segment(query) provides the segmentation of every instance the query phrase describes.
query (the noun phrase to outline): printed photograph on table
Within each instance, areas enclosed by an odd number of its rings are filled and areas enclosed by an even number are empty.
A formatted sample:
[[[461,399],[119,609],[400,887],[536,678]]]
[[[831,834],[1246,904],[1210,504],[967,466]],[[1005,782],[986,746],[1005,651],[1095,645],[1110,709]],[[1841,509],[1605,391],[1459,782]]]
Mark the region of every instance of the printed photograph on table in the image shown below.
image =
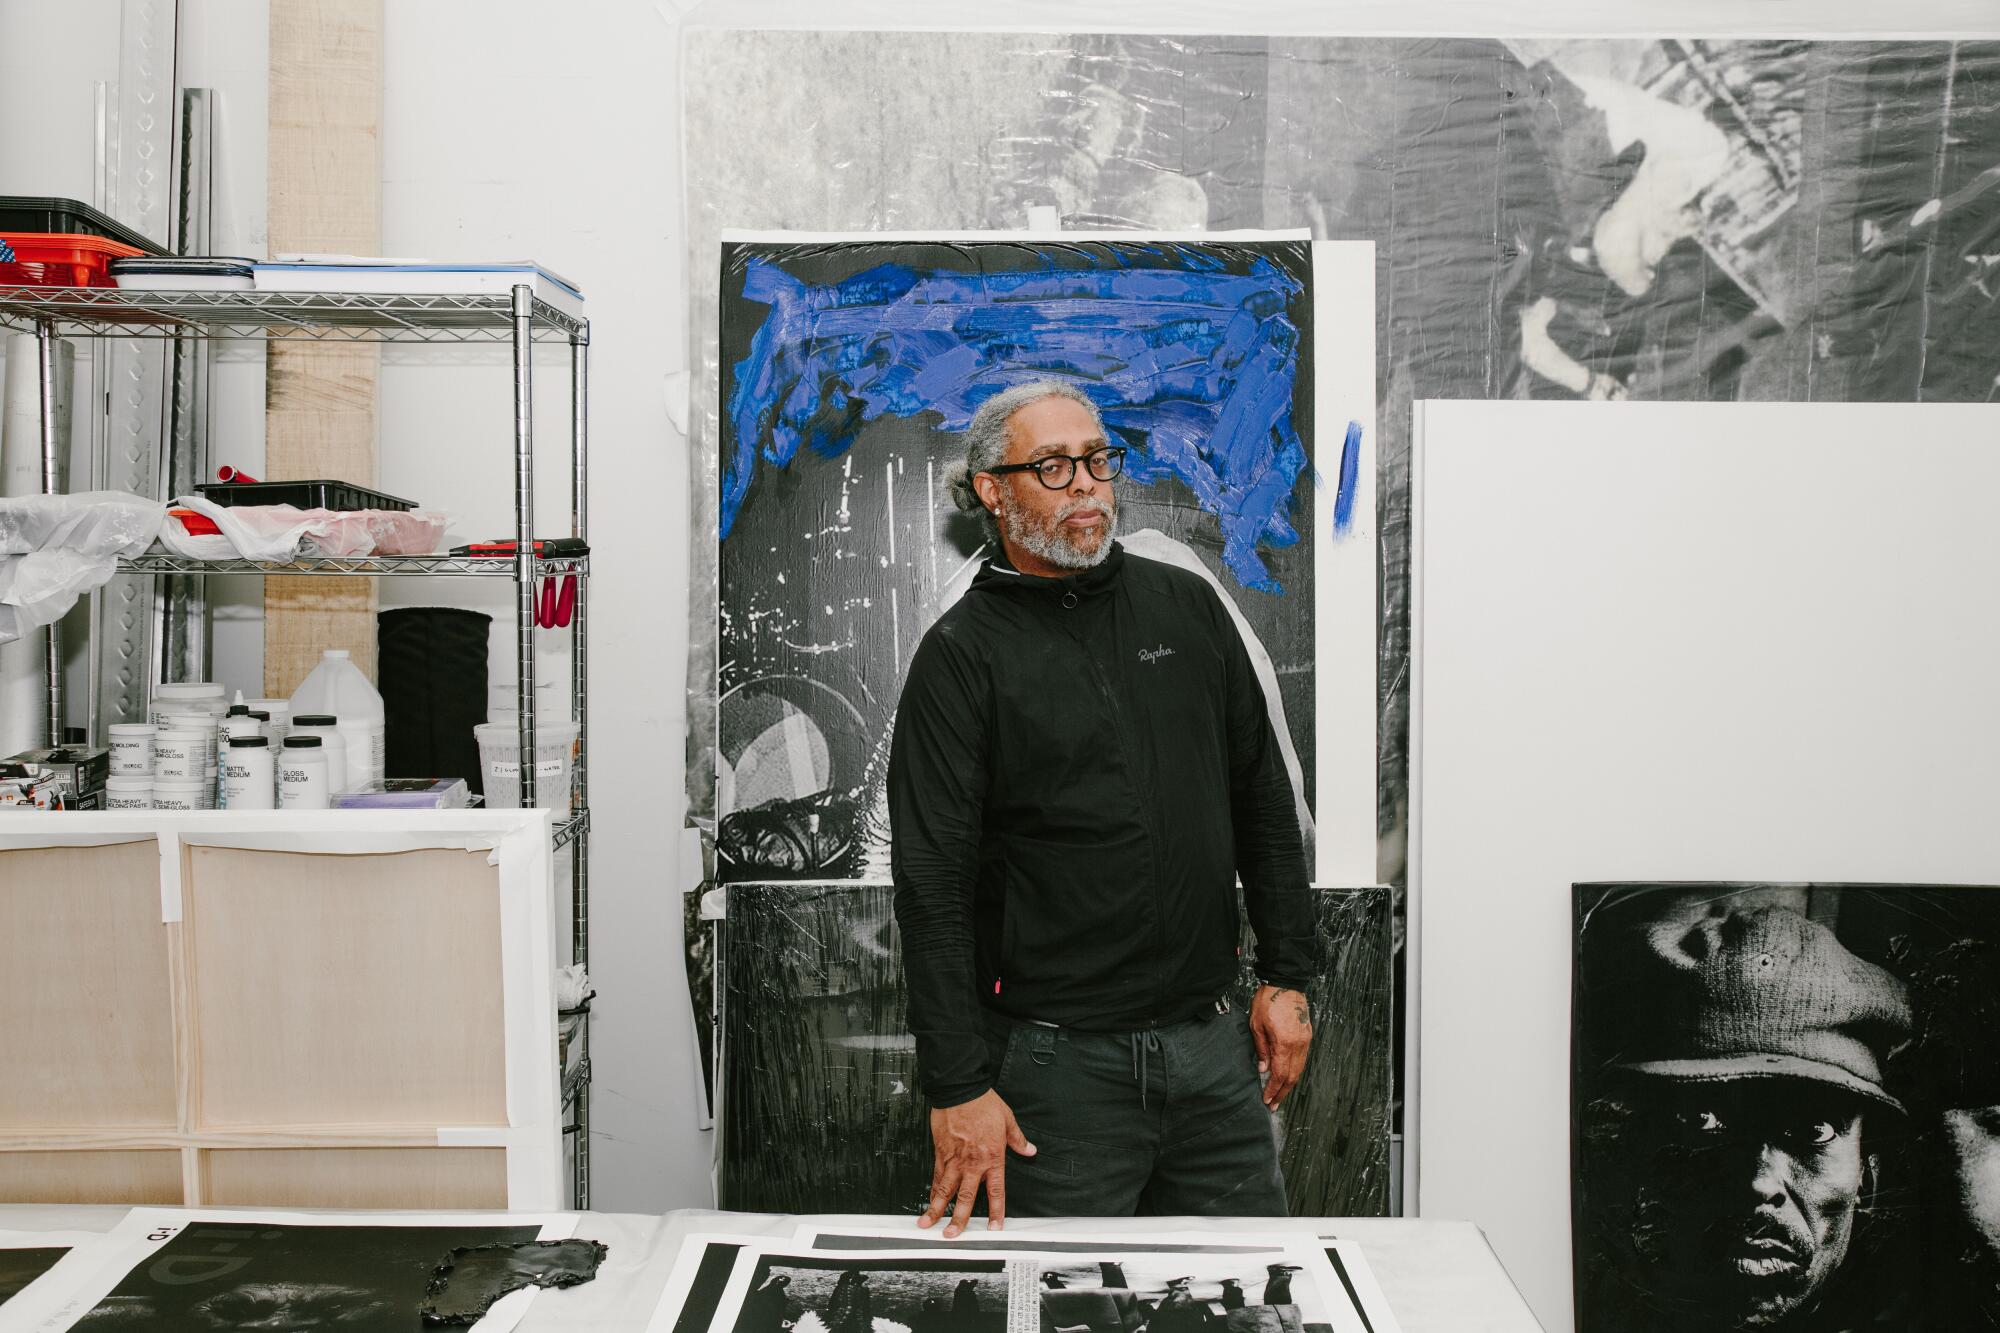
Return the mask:
[[[1959,885],[1578,884],[1573,1054],[1573,1226],[1579,1333],[1680,1333],[1744,1327],[1802,1333],[1873,1329],[1965,1333],[2000,1327],[2000,1059],[2000,888]]]
[[[1004,1260],[905,1258],[860,1259],[765,1255],[756,1257],[747,1288],[730,1328],[735,1333],[1004,1333],[1008,1326],[1009,1277]]]
[[[1130,1255],[1065,1263],[1043,1258],[1039,1265],[1041,1325],[1044,1329],[1088,1328],[1093,1333],[1211,1333],[1331,1333],[1334,1321],[1311,1280],[1295,1280],[1302,1267],[1284,1256],[1208,1254]]]
[[[722,249],[718,704],[713,779],[718,879],[887,880],[886,753],[904,669],[925,629],[961,595],[989,550],[981,523],[951,508],[942,476],[965,456],[962,432],[979,404],[1011,386],[1054,379],[1088,395],[1120,457],[1111,523],[1128,553],[1195,569],[1218,590],[1258,664],[1308,836],[1324,833],[1328,765],[1340,765],[1351,812],[1339,841],[1373,870],[1373,546],[1354,526],[1373,512],[1367,247],[1320,251],[1302,237],[1013,239],[1002,233],[980,238],[730,239]],[[1327,616],[1356,660],[1358,684],[1348,690],[1316,670]],[[1351,366],[1338,402],[1321,402],[1329,357]]]
[[[709,1333],[995,1333],[1003,1329],[1090,1330],[1094,1333],[1208,1333],[1396,1333],[1398,1326],[1359,1251],[1353,1244],[1293,1235],[1271,1249],[1271,1238],[1216,1236],[1210,1245],[1185,1236],[1098,1238],[1085,1249],[1051,1234],[1052,1252],[974,1243],[929,1248],[856,1250],[857,1233],[842,1237],[845,1254],[828,1252],[822,1239],[743,1245],[715,1310]],[[690,1312],[709,1309],[689,1248],[650,1327],[685,1331]]]

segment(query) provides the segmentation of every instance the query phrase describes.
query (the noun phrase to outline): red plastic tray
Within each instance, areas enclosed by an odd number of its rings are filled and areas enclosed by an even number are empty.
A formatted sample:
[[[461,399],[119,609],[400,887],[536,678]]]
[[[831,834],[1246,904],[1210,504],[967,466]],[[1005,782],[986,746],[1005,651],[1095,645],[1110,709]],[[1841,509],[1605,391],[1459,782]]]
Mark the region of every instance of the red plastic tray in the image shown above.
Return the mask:
[[[108,268],[111,260],[142,255],[147,252],[119,242],[84,234],[0,232],[0,238],[12,249],[17,263],[0,263],[0,286],[116,287]]]

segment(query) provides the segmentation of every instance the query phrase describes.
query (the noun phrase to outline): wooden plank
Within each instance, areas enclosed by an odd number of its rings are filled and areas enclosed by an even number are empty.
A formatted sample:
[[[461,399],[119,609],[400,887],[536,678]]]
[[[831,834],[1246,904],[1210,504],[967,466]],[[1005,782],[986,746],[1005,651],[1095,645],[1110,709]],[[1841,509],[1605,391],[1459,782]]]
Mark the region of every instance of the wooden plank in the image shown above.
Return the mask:
[[[481,853],[436,849],[373,855],[304,854],[199,846],[190,849],[183,895],[184,927],[192,933],[194,1011],[197,1025],[199,1132],[315,1124],[470,1126],[506,1124],[504,1009],[500,954],[498,869]]]
[[[203,1152],[201,1191],[206,1203],[217,1206],[428,1209],[505,1208],[508,1202],[505,1151],[500,1149],[435,1147],[403,1149],[322,1149],[228,1150]]]
[[[53,1151],[45,1152],[0,1152],[0,1203],[178,1205],[184,1202],[181,1157],[178,1151]]]
[[[169,965],[161,917],[158,844],[149,840],[105,846],[0,850],[0,1015],[0,1071],[0,1127],[49,1125],[172,1129],[177,1121]]]
[[[63,1151],[85,1149],[110,1151],[227,1148],[409,1148],[438,1146],[440,1127],[433,1125],[312,1125],[239,1126],[188,1133],[170,1129],[140,1130],[78,1128],[56,1125],[0,1130],[0,1152]]]
[[[271,0],[269,10],[268,197],[270,252],[380,253],[382,0]],[[331,477],[372,485],[376,475],[378,350],[370,345],[271,345],[267,366],[266,478],[279,480]],[[266,579],[264,692],[271,697],[289,696],[326,648],[347,647],[371,680],[375,675],[376,591],[372,579]]]

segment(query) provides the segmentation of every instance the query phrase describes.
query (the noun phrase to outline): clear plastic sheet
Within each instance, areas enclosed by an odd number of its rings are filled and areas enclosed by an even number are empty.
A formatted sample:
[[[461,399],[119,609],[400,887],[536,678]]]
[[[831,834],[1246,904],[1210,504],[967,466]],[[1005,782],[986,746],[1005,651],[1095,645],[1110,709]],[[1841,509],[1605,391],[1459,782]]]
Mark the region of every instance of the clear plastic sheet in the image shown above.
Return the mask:
[[[914,232],[1026,228],[1032,208],[1052,209],[1064,229],[1312,228],[1316,236],[1377,243],[1380,441],[1382,878],[1401,882],[1407,781],[1409,402],[1427,396],[1989,401],[2000,361],[2000,43],[1153,36],[695,30],[685,37],[688,225],[692,282],[694,530],[689,773],[692,818],[713,816],[716,544],[719,235],[723,228]]]
[[[161,528],[165,510],[160,503],[120,492],[102,491],[68,495],[32,496],[0,500],[0,644],[61,619],[82,595],[104,585],[115,571],[117,558],[145,551]]]
[[[690,822],[715,832],[720,233],[725,229],[932,232],[1042,228],[1145,231],[1310,228],[1316,237],[1375,243],[1380,609],[1379,878],[1403,884],[1408,806],[1410,405],[1416,398],[1995,401],[2000,377],[2000,42],[1262,37],[693,30],[685,38],[686,187],[694,383],[688,773]]]
[[[914,1213],[922,1209],[932,1163],[925,1102],[916,1090],[914,1039],[909,1035],[891,888],[877,885],[791,883],[729,885],[720,942],[723,1040],[719,1207],[742,1211]],[[1389,893],[1386,889],[1328,890],[1319,893],[1321,944],[1330,966],[1310,997],[1319,1025],[1307,1073],[1282,1112],[1284,1162],[1293,1213],[1308,1216],[1370,1216],[1388,1211],[1392,997]],[[1254,983],[1246,970],[1232,999],[1247,1005]]]

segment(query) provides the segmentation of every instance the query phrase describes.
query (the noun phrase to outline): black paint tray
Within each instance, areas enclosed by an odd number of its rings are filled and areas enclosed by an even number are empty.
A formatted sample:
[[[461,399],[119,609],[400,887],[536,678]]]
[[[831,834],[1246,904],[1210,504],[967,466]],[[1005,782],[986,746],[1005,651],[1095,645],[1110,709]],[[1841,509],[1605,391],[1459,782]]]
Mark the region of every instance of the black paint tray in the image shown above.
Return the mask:
[[[338,511],[369,510],[409,511],[416,507],[413,502],[339,480],[320,479],[316,480],[276,482],[220,482],[201,485],[196,488],[208,501],[223,506],[257,506],[290,505],[303,509],[321,508]]]
[[[72,235],[92,235],[129,245],[150,255],[164,256],[170,253],[155,242],[90,206],[66,198],[0,196],[0,231]]]

